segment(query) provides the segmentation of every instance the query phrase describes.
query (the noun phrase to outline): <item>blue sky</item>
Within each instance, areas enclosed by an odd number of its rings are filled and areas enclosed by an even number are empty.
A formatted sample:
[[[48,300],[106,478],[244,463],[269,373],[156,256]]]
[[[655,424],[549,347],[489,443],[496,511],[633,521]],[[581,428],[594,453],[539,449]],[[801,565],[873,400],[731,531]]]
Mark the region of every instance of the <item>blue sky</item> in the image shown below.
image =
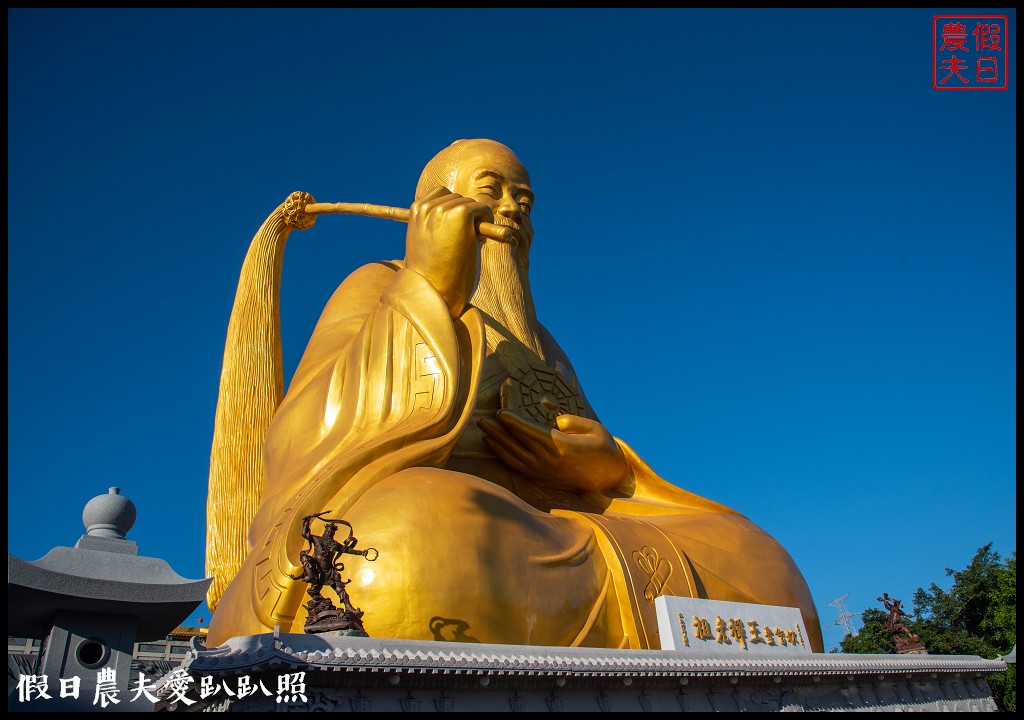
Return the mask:
[[[83,504],[112,485],[136,502],[140,517],[129,537],[189,578],[203,576],[207,472],[223,345],[240,266],[254,231],[291,190],[306,190],[323,202],[355,201],[408,206],[423,163],[455,138],[490,137],[511,147],[529,168],[537,198],[531,275],[539,316],[567,352],[601,420],[671,482],[738,509],[780,540],[805,574],[821,615],[827,649],[843,637],[828,601],[846,593],[853,613],[874,606],[884,591],[910,605],[915,588],[939,582],[989,541],[1004,556],[1016,549],[1016,27],[1014,10],[963,11],[1009,15],[1010,85],[1007,91],[941,92],[932,88],[932,17],[951,10],[40,10],[8,9],[8,544],[12,554],[31,561],[80,537]],[[361,263],[404,255],[404,226],[381,220],[328,216],[288,241],[283,273],[282,312],[286,382],[333,288]]]

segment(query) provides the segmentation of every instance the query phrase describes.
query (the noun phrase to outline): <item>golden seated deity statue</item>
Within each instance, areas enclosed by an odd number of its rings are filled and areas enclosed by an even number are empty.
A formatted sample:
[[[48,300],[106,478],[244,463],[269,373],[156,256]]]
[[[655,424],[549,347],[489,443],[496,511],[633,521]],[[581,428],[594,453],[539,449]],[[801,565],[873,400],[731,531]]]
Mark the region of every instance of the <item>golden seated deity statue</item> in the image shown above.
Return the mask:
[[[686,491],[661,478],[599,421],[566,354],[537,319],[528,278],[534,196],[526,169],[510,149],[492,140],[460,140],[443,150],[426,164],[411,209],[375,213],[408,222],[405,259],[372,263],[354,271],[332,295],[283,397],[277,300],[283,243],[293,228],[307,228],[318,214],[346,211],[297,193],[273,212],[256,235],[246,260],[229,329],[211,464],[208,573],[217,578],[209,599],[215,610],[208,637],[211,647],[237,635],[303,631],[303,586],[289,579],[299,572],[303,518],[323,511],[348,521],[381,552],[372,569],[352,567],[350,591],[364,609],[363,624],[372,637],[563,646],[659,649],[654,599],[666,595],[799,607],[812,649],[822,651],[820,625],[808,587],[790,556],[775,540],[737,511]]]

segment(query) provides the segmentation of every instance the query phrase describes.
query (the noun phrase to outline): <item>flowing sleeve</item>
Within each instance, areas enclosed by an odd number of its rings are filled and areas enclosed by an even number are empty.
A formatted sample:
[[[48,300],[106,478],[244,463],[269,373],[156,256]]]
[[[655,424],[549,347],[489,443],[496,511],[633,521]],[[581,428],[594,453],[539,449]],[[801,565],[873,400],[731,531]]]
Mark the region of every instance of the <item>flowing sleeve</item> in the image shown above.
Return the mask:
[[[287,396],[270,428],[264,448],[268,490],[250,531],[250,562],[268,570],[251,573],[255,598],[277,593],[277,602],[259,601],[263,624],[286,626],[293,617],[302,593],[299,584],[288,582],[286,576],[298,571],[295,562],[302,547],[301,524],[305,515],[327,510],[340,517],[362,493],[380,479],[412,466],[444,466],[457,438],[471,418],[483,362],[484,328],[479,312],[471,308],[454,322],[441,296],[425,278],[410,269],[396,269],[383,289],[361,287],[357,299],[368,311],[344,343],[341,328],[355,326],[350,314],[323,315]]]

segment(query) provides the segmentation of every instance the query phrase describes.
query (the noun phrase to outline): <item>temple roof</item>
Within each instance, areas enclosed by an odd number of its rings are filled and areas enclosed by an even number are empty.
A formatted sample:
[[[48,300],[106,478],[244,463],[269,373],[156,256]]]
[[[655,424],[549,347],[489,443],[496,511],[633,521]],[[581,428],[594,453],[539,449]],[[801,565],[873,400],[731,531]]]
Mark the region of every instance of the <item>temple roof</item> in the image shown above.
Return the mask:
[[[348,637],[281,633],[236,637],[219,647],[207,649],[198,646],[182,664],[192,674],[230,675],[264,671],[388,672],[474,675],[629,676],[659,677],[686,676],[802,676],[958,673],[988,674],[1005,671],[1006,665],[1001,659],[989,660],[975,656],[814,654],[787,658],[703,656],[682,651],[636,650],[500,645]]]

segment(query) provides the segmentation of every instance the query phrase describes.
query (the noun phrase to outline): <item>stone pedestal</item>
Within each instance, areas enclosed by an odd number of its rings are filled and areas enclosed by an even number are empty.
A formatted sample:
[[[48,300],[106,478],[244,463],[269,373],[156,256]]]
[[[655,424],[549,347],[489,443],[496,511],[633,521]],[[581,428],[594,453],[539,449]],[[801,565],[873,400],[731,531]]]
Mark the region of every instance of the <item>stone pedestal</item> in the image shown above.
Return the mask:
[[[286,634],[235,637],[222,647],[195,650],[182,666],[194,681],[186,697],[197,704],[188,707],[233,711],[446,712],[623,712],[688,711],[711,712],[824,710],[841,711],[996,711],[985,676],[1006,670],[1006,662],[972,656],[811,654],[783,659],[756,657],[695,656],[675,651],[627,650],[496,645]],[[241,699],[237,689],[243,678],[246,687],[263,688]],[[164,691],[161,696],[168,710],[181,701]],[[205,698],[200,698],[202,683],[219,690]]]

